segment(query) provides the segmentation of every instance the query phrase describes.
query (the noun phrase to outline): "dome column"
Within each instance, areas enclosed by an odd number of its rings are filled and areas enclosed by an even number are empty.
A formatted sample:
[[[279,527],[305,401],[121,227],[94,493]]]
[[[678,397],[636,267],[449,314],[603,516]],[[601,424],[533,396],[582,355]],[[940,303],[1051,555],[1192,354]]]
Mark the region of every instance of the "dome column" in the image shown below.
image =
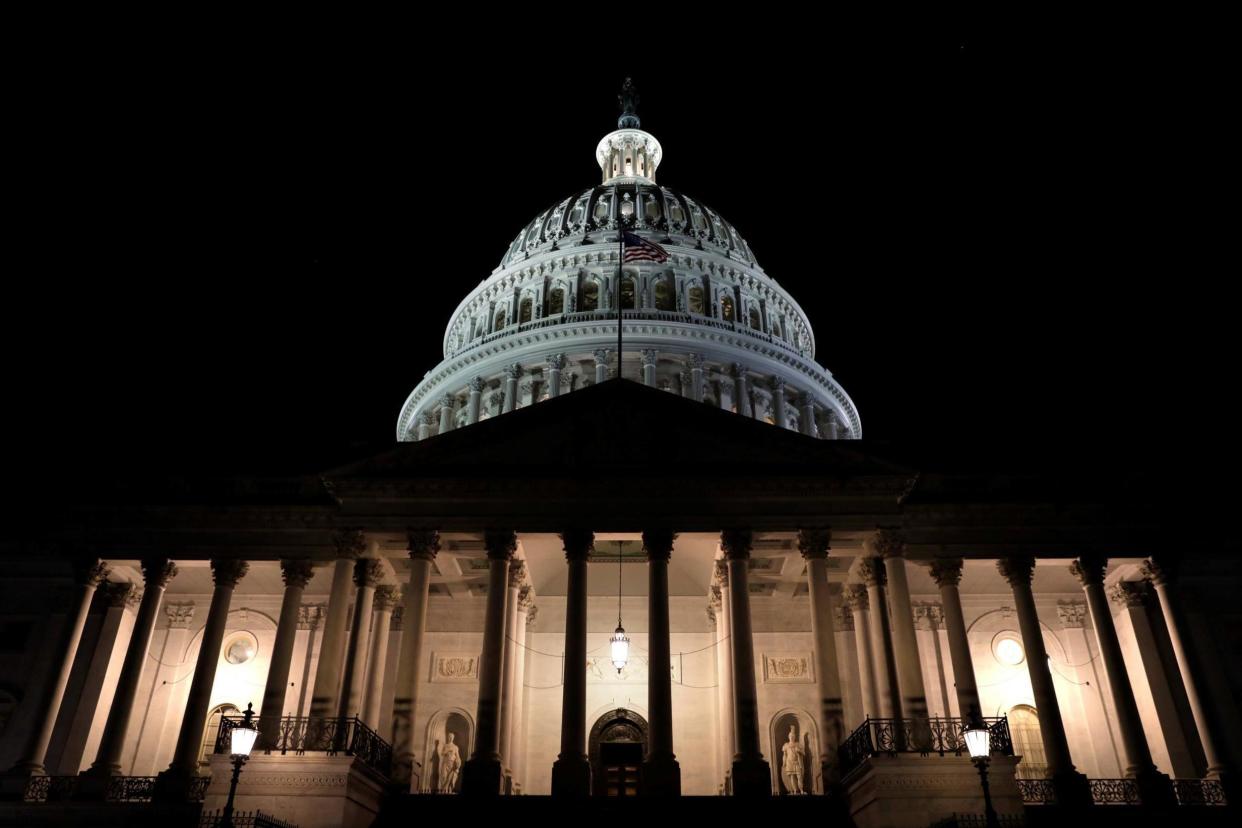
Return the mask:
[[[561,374],[565,364],[565,354],[554,354],[547,357],[547,363],[549,380],[548,395],[550,399],[560,396]]]
[[[734,381],[736,413],[748,417],[752,417],[752,411],[747,384],[747,366],[741,363],[734,363]]]
[[[469,381],[469,394],[467,406],[467,423],[472,424],[477,423],[479,419],[481,404],[481,395],[485,384],[482,378],[476,376]]]
[[[809,392],[804,392],[802,399],[800,426],[801,433],[812,437],[816,436],[815,411],[815,403],[813,395]]]
[[[609,351],[603,348],[594,350],[593,354],[595,361],[595,383],[598,384],[606,381],[608,377],[608,363]]]
[[[442,434],[446,433],[452,429],[452,420],[454,401],[451,394],[445,393],[441,401],[439,424],[439,433]]]
[[[417,438],[418,442],[427,439],[430,433],[431,419],[431,414],[424,412],[418,416]]]
[[[514,363],[505,367],[505,379],[503,409],[503,413],[509,413],[515,409],[517,401],[517,390],[518,381],[521,375],[521,367],[519,363]]]
[[[786,416],[786,405],[785,382],[784,378],[777,376],[772,380],[774,419],[776,425],[783,428],[788,428],[788,419]]]
[[[642,366],[643,384],[648,387],[656,387],[656,373],[658,354],[657,349],[642,349],[641,354]]]
[[[704,372],[704,356],[700,353],[690,353],[691,371],[690,370],[691,379],[691,390],[690,394],[692,399],[697,402],[703,402]]]

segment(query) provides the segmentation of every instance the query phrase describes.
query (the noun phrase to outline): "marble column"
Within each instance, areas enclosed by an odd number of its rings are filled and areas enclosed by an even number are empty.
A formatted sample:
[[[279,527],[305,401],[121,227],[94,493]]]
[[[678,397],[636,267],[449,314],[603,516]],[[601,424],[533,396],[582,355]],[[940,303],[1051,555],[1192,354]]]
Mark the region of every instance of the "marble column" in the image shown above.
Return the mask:
[[[385,678],[388,660],[388,651],[393,611],[400,600],[399,590],[393,585],[382,585],[377,587],[374,596],[370,654],[366,666],[366,686],[362,717],[364,723],[378,733],[383,733],[390,723],[383,720],[382,703]]]
[[[881,528],[868,541],[875,553],[883,558],[887,575],[889,613],[898,674],[898,685],[901,691],[901,707],[904,717],[918,722],[928,719],[928,708],[907,580],[904,556],[904,541],[896,531]],[[921,730],[916,724],[915,732],[921,734]]]
[[[704,355],[700,353],[690,353],[691,377],[691,397],[695,402],[703,402],[704,376]]]
[[[802,401],[800,421],[800,432],[806,435],[814,437],[817,436],[817,431],[815,419],[815,403],[813,395],[808,392],[804,392],[802,396]]]
[[[453,429],[454,397],[447,393],[443,395],[441,402],[438,434],[444,434]]]
[[[417,440],[420,441],[427,439],[430,434],[430,428],[432,420],[431,415],[427,412],[423,412],[418,416],[417,435]]]
[[[959,711],[965,720],[972,715],[983,715],[981,707],[964,618],[961,605],[959,587],[963,566],[962,558],[937,558],[931,562],[930,573],[940,592],[945,627],[947,632],[951,662]]]
[[[161,601],[167,584],[178,573],[175,564],[164,558],[151,558],[140,562],[144,577],[144,590],[113,697],[112,705],[106,721],[95,761],[83,775],[103,779],[121,775],[121,761],[140,682],[148,656]],[[106,789],[105,784],[97,792],[102,796]],[[91,788],[93,783],[85,782],[86,788]]]
[[[395,778],[408,786],[409,792],[417,794],[420,781],[412,772],[417,760],[414,752],[416,744],[414,729],[417,721],[417,702],[420,685],[423,679],[423,650],[432,562],[440,548],[440,538],[437,530],[409,529],[407,535],[410,563],[409,582],[404,594],[404,606],[402,618],[401,659],[398,670],[398,686],[394,699]]]
[[[1058,804],[1074,807],[1090,806],[1092,799],[1086,777],[1075,771],[1049,665],[1040,622],[1033,597],[1032,581],[1035,562],[1032,556],[1014,556],[997,560],[998,570],[1011,586],[1031,683],[1039,718],[1039,726],[1050,777],[1053,781]]]
[[[547,357],[548,379],[548,395],[550,399],[560,396],[561,380],[561,373],[564,367],[566,359],[564,354],[551,354]]]
[[[1226,756],[1219,720],[1213,720],[1206,681],[1200,671],[1201,667],[1192,652],[1193,645],[1189,629],[1174,591],[1176,571],[1174,561],[1164,558],[1154,557],[1143,564],[1143,573],[1152,583],[1158,598],[1194,722],[1202,745],[1207,766],[1207,778],[1220,780],[1230,801],[1236,801],[1242,794],[1242,786]]]
[[[1071,571],[1081,582],[1107,676],[1121,735],[1125,776],[1136,778],[1142,803],[1149,806],[1170,807],[1177,805],[1170,778],[1156,769],[1145,734],[1104,588],[1107,561],[1103,556],[1084,555],[1070,565]]]
[[[590,794],[591,772],[587,754],[585,718],[586,712],[587,590],[588,563],[594,540],[592,531],[571,530],[561,533],[568,569],[568,586],[566,604],[565,647],[560,752],[552,768],[552,796],[583,797]]]
[[[517,362],[504,367],[505,376],[503,413],[508,413],[514,410],[516,406],[517,400],[518,388],[517,390],[518,381],[521,375],[521,365]]]
[[[772,379],[774,424],[782,428],[789,428],[788,419],[786,415],[786,404],[785,381],[782,377],[777,376]]]
[[[832,618],[833,612],[827,573],[827,560],[831,536],[830,530],[826,529],[804,529],[799,531],[799,549],[806,563],[811,610],[811,622],[819,696],[820,762],[824,793],[828,793],[840,783],[837,749],[844,737],[842,693]]]
[[[365,693],[367,646],[370,634],[370,625],[375,589],[383,574],[383,563],[377,558],[360,558],[355,563],[353,577],[356,588],[352,626],[345,662],[341,693],[337,711],[338,721],[361,716]],[[338,736],[345,735],[338,724]]]
[[[515,708],[517,660],[520,654],[514,644],[517,638],[517,628],[519,621],[519,606],[520,592],[526,577],[525,561],[516,559],[511,562],[508,575],[506,603],[505,637],[500,706],[499,750],[505,782],[504,787],[506,793],[511,793],[514,766],[512,737],[513,725],[517,712]]]
[[[845,589],[846,602],[851,611],[854,623],[855,643],[856,647],[864,718],[877,718],[881,716],[880,706],[868,615],[869,607],[867,587],[862,584],[848,584]]]
[[[474,797],[491,797],[500,795],[503,776],[500,753],[500,701],[505,644],[504,638],[505,630],[508,571],[516,546],[516,536],[512,530],[486,530],[484,539],[489,565],[489,574],[482,656],[480,663],[475,745],[472,756],[464,765],[462,776],[462,793]]]
[[[346,643],[348,614],[352,596],[352,577],[355,561],[362,555],[366,545],[364,534],[357,528],[339,531],[334,537],[336,558],[314,682],[309,717],[327,719],[338,715],[341,692],[341,673]]]
[[[829,409],[826,415],[826,431],[825,438],[831,440],[835,440],[839,439],[839,421],[836,412],[831,409]]]
[[[735,709],[735,724],[737,747],[732,766],[732,791],[735,796],[750,797],[768,797],[772,792],[769,764],[762,755],[758,721],[757,686],[750,612],[748,567],[753,538],[751,530],[726,530],[721,533],[721,546],[728,564],[729,576],[731,645]]]
[[[731,792],[732,762],[737,750],[732,648],[731,607],[727,560],[721,559],[715,561],[717,583],[716,588],[720,596],[720,611],[718,615],[718,637],[720,644],[718,648],[719,670],[721,681],[719,696],[722,720],[722,741],[724,770],[722,779],[726,792]]]
[[[525,780],[525,735],[526,729],[525,706],[525,667],[528,655],[526,641],[528,628],[533,625],[537,611],[534,605],[534,589],[527,583],[519,591],[516,639],[512,644],[516,654],[513,703],[513,713],[511,717],[510,736],[514,780],[519,789]]]
[[[477,423],[479,419],[481,404],[481,398],[485,385],[484,380],[480,377],[473,377],[468,384],[469,392],[467,406],[467,423],[472,424]]]
[[[24,793],[25,783],[30,777],[46,775],[45,767],[46,757],[52,734],[77,652],[92,599],[99,584],[106,580],[109,571],[107,565],[95,558],[74,562],[74,577],[76,588],[56,650],[58,655],[46,686],[37,697],[30,714],[33,725],[27,737],[18,761],[7,773],[0,789],[5,799],[21,799]]]
[[[749,417],[753,416],[747,379],[748,367],[741,363],[734,363],[734,397],[736,404],[736,413]]]
[[[656,387],[656,374],[658,355],[657,349],[641,349],[641,355],[643,384],[649,387]]]
[[[870,647],[875,678],[875,684],[879,718],[902,720],[903,712],[886,590],[887,586],[887,573],[882,559],[874,557],[859,558],[859,573],[867,587],[869,609]],[[898,727],[897,734],[904,740],[904,730]]]
[[[642,767],[642,789],[646,796],[681,796],[681,774],[673,746],[672,692],[668,568],[676,534],[666,530],[647,530],[641,535],[648,562],[649,587],[648,598],[649,663],[648,670],[648,706],[649,737],[648,752]]]
[[[237,584],[249,569],[247,561],[236,559],[213,558],[210,563],[215,586],[200,642],[198,655],[172,761],[169,767],[157,777],[154,794],[157,801],[184,802],[192,779],[197,773],[198,758],[209,709],[233,592]]]
[[[594,349],[593,355],[595,362],[595,383],[598,384],[608,380],[608,367],[609,349]]]
[[[279,738],[281,718],[285,715],[285,700],[289,684],[290,672],[301,612],[302,600],[305,588],[314,574],[312,561],[305,559],[283,559],[281,563],[281,573],[285,588],[260,711],[259,724],[260,733],[255,748],[275,748]]]

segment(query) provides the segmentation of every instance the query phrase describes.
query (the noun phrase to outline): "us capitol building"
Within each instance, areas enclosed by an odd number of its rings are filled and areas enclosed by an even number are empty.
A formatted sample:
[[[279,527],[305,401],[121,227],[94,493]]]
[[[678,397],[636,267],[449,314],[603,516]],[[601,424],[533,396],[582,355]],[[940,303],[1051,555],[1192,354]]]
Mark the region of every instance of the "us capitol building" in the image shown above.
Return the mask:
[[[583,815],[611,797],[661,802],[662,812],[720,816],[760,802],[772,816],[865,826],[976,825],[1174,818],[1225,825],[1242,748],[1238,573],[1227,548],[1193,543],[1153,489],[1098,472],[963,471],[917,462],[866,440],[852,399],[815,356],[814,334],[798,302],[761,268],[741,233],[709,207],[656,181],[663,148],[636,117],[637,96],[627,81],[618,128],[595,147],[603,179],[540,212],[511,242],[498,268],[461,301],[444,332],[444,360],[414,387],[397,418],[394,446],[315,476],[126,480],[9,520],[0,536],[6,574],[0,589],[0,825],[219,825],[230,808],[235,825],[396,826],[522,805],[531,819],[574,801]],[[232,758],[234,734],[254,729],[248,760]],[[987,759],[972,760],[966,732],[988,734]],[[619,251],[620,232],[644,242]]]

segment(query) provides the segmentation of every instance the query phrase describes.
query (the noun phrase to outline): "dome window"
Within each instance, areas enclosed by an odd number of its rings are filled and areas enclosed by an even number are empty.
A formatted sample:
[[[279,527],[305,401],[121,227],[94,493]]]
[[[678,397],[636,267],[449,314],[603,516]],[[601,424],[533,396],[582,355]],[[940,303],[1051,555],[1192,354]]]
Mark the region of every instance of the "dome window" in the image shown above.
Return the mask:
[[[750,308],[749,316],[750,328],[757,330],[762,330],[761,318],[759,310],[755,307]]]
[[[582,224],[586,211],[587,195],[583,195],[577,201],[572,209],[568,220],[568,224],[573,227],[578,227]]]
[[[623,309],[635,309],[635,288],[634,281],[631,277],[627,276],[621,280],[621,305]]]
[[[670,311],[674,309],[673,295],[673,290],[668,277],[658,279],[654,288],[654,298],[656,310],[666,311]]]
[[[585,311],[593,311],[598,309],[599,305],[599,283],[593,279],[588,279],[582,284],[581,301],[581,309]]]
[[[561,314],[564,312],[565,295],[564,289],[558,287],[551,292],[548,302],[548,315]]]
[[[657,198],[653,196],[648,196],[645,201],[643,207],[644,216],[648,222],[653,223],[658,221],[661,216],[661,209],[660,204]]]
[[[734,304],[731,297],[726,296],[721,298],[721,315],[723,320],[733,322],[735,318],[734,308]]]
[[[609,216],[609,201],[607,196],[602,196],[596,201],[593,213],[593,218],[598,223],[606,222]]]
[[[494,323],[493,330],[496,331],[502,330],[505,326],[506,320],[506,314],[504,309],[502,307],[496,314],[494,318]]]
[[[699,315],[703,315],[705,311],[704,297],[704,293],[702,288],[698,286],[691,286],[688,292],[688,307],[690,312]]]
[[[518,324],[524,324],[530,322],[532,318],[533,310],[533,303],[531,297],[526,297],[521,300],[519,308],[519,315]]]
[[[672,222],[679,226],[684,225],[685,221],[685,214],[680,204],[675,197],[668,200],[668,207],[669,217]]]

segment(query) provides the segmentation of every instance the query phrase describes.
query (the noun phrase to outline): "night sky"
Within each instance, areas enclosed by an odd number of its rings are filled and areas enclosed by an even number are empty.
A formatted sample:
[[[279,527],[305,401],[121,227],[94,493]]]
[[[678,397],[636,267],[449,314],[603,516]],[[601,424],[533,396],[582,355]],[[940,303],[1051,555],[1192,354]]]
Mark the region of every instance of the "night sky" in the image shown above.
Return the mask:
[[[495,268],[517,231],[548,205],[598,181],[594,144],[616,126],[618,86],[630,74],[641,93],[641,124],[664,144],[659,181],[717,209],[747,238],[761,265],[806,309],[817,336],[817,357],[853,395],[868,437],[951,454],[1003,457],[1008,453],[1102,454],[1139,465],[1181,458],[1210,465],[1237,457],[1234,414],[1225,404],[1236,381],[1236,303],[1217,291],[1237,274],[1206,252],[1225,225],[1199,193],[1217,186],[1211,90],[1193,82],[1207,56],[1108,42],[1028,38],[966,29],[937,36],[784,34],[780,40],[694,42],[671,32],[661,40],[570,49],[530,44],[463,46],[449,58],[432,48],[324,40],[126,48],[86,57],[62,50],[16,79],[22,199],[10,241],[29,253],[7,272],[3,337],[10,392],[3,416],[13,472],[307,471],[392,442],[399,405],[440,356],[443,330],[456,304]]]

